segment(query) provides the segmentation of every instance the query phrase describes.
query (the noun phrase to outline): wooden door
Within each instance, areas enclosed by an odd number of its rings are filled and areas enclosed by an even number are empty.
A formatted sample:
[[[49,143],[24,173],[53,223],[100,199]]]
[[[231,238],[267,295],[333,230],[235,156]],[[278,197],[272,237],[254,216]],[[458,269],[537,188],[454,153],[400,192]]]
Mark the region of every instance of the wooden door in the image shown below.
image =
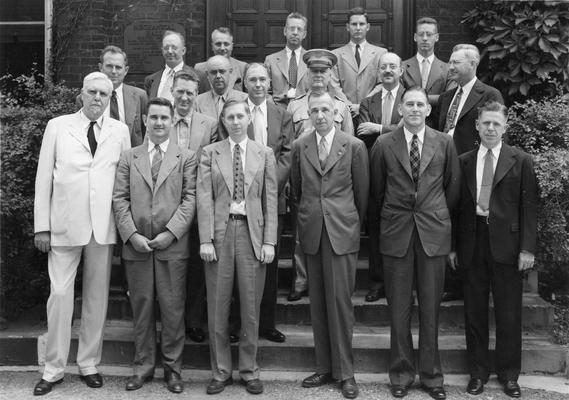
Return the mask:
[[[368,37],[368,41],[396,52],[403,57],[413,52],[412,34],[414,29],[413,25],[414,1],[388,0],[219,0],[207,1],[207,39],[205,55],[212,56],[209,40],[212,29],[221,26],[227,26],[232,30],[234,37],[233,57],[247,62],[256,61],[263,61],[266,55],[276,52],[285,46],[285,39],[283,35],[283,29],[287,15],[295,10],[308,17],[308,34],[302,45],[306,48],[326,48],[333,49],[347,43],[349,37],[345,27],[347,13],[352,7],[360,6],[366,9],[371,27]]]

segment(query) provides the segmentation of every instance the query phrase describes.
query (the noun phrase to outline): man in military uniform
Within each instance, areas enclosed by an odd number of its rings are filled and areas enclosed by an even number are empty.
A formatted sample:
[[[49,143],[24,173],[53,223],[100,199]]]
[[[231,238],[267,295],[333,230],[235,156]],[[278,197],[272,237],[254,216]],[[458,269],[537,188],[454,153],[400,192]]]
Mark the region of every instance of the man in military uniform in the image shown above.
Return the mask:
[[[311,92],[318,93],[328,92],[334,101],[334,124],[337,129],[354,136],[353,123],[346,96],[340,91],[331,87],[331,69],[337,64],[337,56],[330,51],[323,49],[313,49],[305,52],[302,58],[308,69],[310,87],[309,91],[297,97],[289,103],[287,110],[292,114],[294,132],[295,138],[313,131],[314,127],[309,116],[308,98]],[[294,258],[295,273],[290,294],[288,296],[288,301],[298,301],[306,292],[308,287],[305,257],[298,241],[296,239]],[[295,220],[296,211],[293,207],[293,222]]]

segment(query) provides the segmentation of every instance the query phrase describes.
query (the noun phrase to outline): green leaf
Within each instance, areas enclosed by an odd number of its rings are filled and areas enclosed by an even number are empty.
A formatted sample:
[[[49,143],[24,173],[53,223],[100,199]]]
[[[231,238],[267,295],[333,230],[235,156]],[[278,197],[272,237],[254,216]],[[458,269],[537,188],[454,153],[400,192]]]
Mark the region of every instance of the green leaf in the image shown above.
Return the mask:
[[[486,44],[491,40],[492,40],[494,36],[492,33],[488,33],[481,36],[477,39],[477,42],[485,45]]]
[[[530,86],[527,82],[523,82],[520,86],[519,89],[520,93],[525,96],[528,94],[530,87]]]
[[[550,52],[552,47],[551,48],[551,44],[543,37],[541,37],[538,42],[538,44],[541,50],[545,52]]]

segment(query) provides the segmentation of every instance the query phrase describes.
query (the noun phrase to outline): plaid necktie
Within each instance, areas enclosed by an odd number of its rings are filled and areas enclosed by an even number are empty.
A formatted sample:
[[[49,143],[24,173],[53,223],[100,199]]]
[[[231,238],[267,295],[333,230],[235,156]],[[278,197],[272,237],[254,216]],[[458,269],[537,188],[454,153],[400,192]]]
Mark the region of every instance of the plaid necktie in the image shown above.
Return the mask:
[[[186,118],[180,118],[177,123],[177,129],[178,147],[185,149],[189,148],[190,136],[190,132],[189,123]]]
[[[152,178],[154,186],[156,183],[161,164],[162,160],[162,152],[160,147],[157,143],[154,148],[155,152],[152,160],[151,171]]]
[[[493,153],[489,148],[485,156],[481,186],[478,202],[479,207],[484,211],[487,211],[489,208],[489,203],[494,174],[493,163]]]
[[[237,143],[234,148],[233,160],[234,180],[234,187],[233,200],[237,203],[243,202],[244,197],[244,177],[242,161],[240,147]]]
[[[461,87],[460,87],[456,96],[447,114],[447,115],[444,128],[444,132],[447,133],[452,129],[454,129],[455,125],[455,120],[457,116],[458,107],[460,103],[463,92]]]
[[[87,137],[91,152],[93,157],[94,157],[95,153],[97,149],[97,144],[94,133],[94,126],[96,123],[96,121],[91,121],[88,130]]]
[[[326,163],[326,162],[328,155],[328,151],[326,146],[327,142],[325,137],[323,136],[322,135],[318,148],[318,156],[320,163],[322,169],[324,170]]]
[[[297,84],[297,75],[298,69],[295,52],[293,49],[289,62],[289,69],[288,73],[289,77],[289,83],[290,87],[295,88],[296,88]]]
[[[415,184],[415,190],[417,190],[419,176],[420,162],[420,155],[418,143],[418,135],[414,134],[412,139],[409,158],[410,158],[410,163],[413,180]]]

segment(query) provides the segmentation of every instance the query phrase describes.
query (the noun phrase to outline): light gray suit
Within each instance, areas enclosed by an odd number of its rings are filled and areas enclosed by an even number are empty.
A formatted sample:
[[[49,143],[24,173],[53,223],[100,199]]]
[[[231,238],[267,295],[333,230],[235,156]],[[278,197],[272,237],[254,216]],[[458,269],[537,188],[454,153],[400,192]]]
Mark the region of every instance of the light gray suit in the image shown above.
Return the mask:
[[[197,96],[194,102],[194,110],[198,112],[206,115],[217,120],[218,120],[219,116],[217,112],[216,105],[214,99],[214,94],[212,90],[210,90]],[[233,100],[242,101],[246,100],[248,96],[247,94],[230,88],[225,95],[225,101]]]
[[[264,63],[268,70],[271,81],[272,96],[275,103],[286,108],[290,99],[287,98],[287,92],[291,87],[288,74],[289,64],[286,49],[280,51],[266,56]],[[302,48],[300,51],[300,61],[298,65],[297,74],[296,95],[298,96],[306,92],[310,89],[310,84],[306,65],[302,59],[302,57],[306,50]]]

